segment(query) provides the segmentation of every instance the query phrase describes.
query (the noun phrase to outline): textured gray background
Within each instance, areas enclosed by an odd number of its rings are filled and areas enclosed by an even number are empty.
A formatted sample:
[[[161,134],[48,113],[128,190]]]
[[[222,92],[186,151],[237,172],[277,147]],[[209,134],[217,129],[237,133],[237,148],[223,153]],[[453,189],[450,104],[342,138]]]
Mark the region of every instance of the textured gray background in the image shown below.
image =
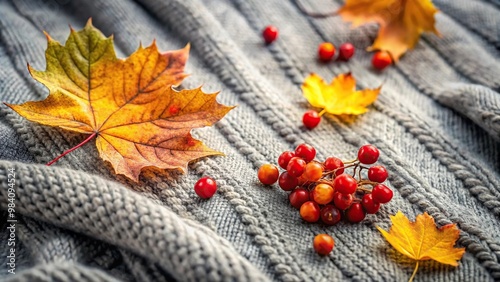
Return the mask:
[[[108,35],[115,34],[115,47],[120,57],[127,56],[137,48],[141,40],[147,46],[155,37],[161,50],[182,48],[188,41],[193,45],[186,71],[192,75],[182,84],[189,89],[203,84],[206,92],[221,90],[219,102],[239,106],[213,127],[196,130],[195,134],[211,147],[226,153],[226,157],[207,158],[191,164],[189,174],[145,172],[138,185],[112,174],[112,169],[99,159],[94,143],[88,144],[49,167],[42,165],[65,150],[81,142],[85,136],[30,123],[2,105],[0,109],[0,209],[7,209],[7,168],[15,168],[17,173],[17,275],[6,274],[6,213],[0,211],[0,278],[12,281],[168,281],[174,279],[185,281],[221,280],[262,281],[266,280],[299,281],[353,280],[360,281],[405,281],[411,274],[415,263],[394,252],[375,228],[375,224],[387,229],[390,225],[389,216],[400,209],[411,218],[427,210],[439,225],[457,223],[462,233],[457,244],[468,249],[457,268],[426,261],[420,269],[415,281],[487,281],[500,280],[500,97],[500,1],[434,0],[441,12],[437,16],[437,27],[444,37],[425,35],[414,50],[406,54],[397,65],[379,73],[370,68],[371,54],[362,51],[376,37],[376,25],[352,29],[338,17],[314,19],[303,16],[294,1],[220,0],[118,1],[54,0],[4,1],[0,3],[0,97],[3,102],[16,103],[44,98],[48,92],[28,75],[26,61],[38,69],[44,69],[45,30],[63,43],[69,34],[68,23],[79,30],[91,15],[95,26]],[[359,224],[341,223],[333,227],[303,223],[280,188],[267,189],[257,183],[256,170],[262,163],[275,162],[281,151],[292,149],[302,141],[315,145],[320,160],[332,154],[350,160],[362,144],[372,143],[381,149],[380,161],[390,172],[389,186],[396,192],[393,201]],[[335,75],[349,71],[358,79],[358,86],[372,88],[384,83],[380,97],[368,113],[353,120],[328,117],[313,131],[301,128],[301,117],[307,106],[299,85],[310,72],[316,72],[328,80]],[[319,64],[316,60],[316,47],[322,41],[342,42],[351,41],[359,51],[349,63]],[[204,175],[212,176],[219,183],[218,193],[209,201],[199,200],[191,187]],[[318,257],[310,247],[314,234],[326,232],[334,236],[337,245],[329,257]],[[260,32],[269,23],[280,28],[280,39],[270,46],[263,46]],[[302,0],[307,8],[316,11],[336,10],[343,2]]]

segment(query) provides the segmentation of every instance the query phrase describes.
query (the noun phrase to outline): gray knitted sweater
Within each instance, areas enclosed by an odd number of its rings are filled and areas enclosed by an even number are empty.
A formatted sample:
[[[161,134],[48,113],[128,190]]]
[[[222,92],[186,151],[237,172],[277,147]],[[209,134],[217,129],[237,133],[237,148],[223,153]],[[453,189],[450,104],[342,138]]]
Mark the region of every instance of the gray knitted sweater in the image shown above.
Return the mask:
[[[195,134],[212,148],[224,152],[227,156],[206,158],[192,163],[187,174],[144,172],[138,185],[113,174],[112,168],[100,159],[94,144],[89,143],[49,167],[42,165],[82,141],[86,136],[28,122],[2,104],[0,113],[0,280],[15,281],[332,281],[406,281],[412,273],[414,262],[397,253],[382,237],[375,227],[390,228],[389,216],[401,210],[413,220],[418,213],[429,212],[439,226],[455,222],[460,230],[459,246],[467,249],[457,268],[429,261],[421,265],[416,281],[500,281],[500,2],[496,0],[434,0],[441,12],[437,16],[437,27],[443,38],[428,34],[394,66],[380,73],[370,67],[371,54],[363,51],[375,37],[377,29],[374,25],[352,29],[338,17],[309,18],[299,10],[296,1],[222,0],[32,0],[1,0],[0,5],[0,98],[2,102],[16,103],[46,98],[47,90],[31,78],[26,67],[27,61],[37,69],[44,69],[45,31],[63,43],[69,34],[68,23],[79,30],[91,16],[94,24],[106,35],[114,34],[117,53],[121,57],[129,56],[141,42],[148,45],[155,37],[161,50],[179,49],[190,41],[192,47],[186,71],[192,75],[182,83],[187,89],[203,85],[205,92],[222,90],[218,98],[223,104],[239,106],[213,127],[195,130]],[[265,188],[257,182],[256,170],[263,163],[275,163],[279,153],[304,142],[315,145],[319,160],[331,155],[350,160],[362,144],[372,143],[382,151],[379,163],[387,167],[390,174],[388,185],[394,189],[394,199],[375,215],[370,215],[360,224],[339,223],[333,227],[304,223],[288,202],[286,193],[277,188]],[[310,72],[316,72],[326,79],[349,71],[358,79],[358,87],[371,88],[384,84],[379,98],[369,112],[352,120],[327,116],[315,130],[307,131],[301,125],[301,118],[307,107],[299,86]],[[323,40],[339,44],[350,40],[359,50],[349,63],[319,64],[316,60],[316,48]],[[204,175],[215,178],[220,188],[211,200],[200,200],[193,191],[194,182]],[[320,257],[312,250],[312,238],[319,233],[330,233],[336,241],[335,249],[328,257]],[[343,3],[339,0],[299,0],[308,10],[320,12],[335,10]],[[280,39],[268,47],[262,43],[261,31],[269,23],[280,28]],[[15,195],[9,194],[8,180],[13,178]],[[8,217],[13,210],[16,218]]]

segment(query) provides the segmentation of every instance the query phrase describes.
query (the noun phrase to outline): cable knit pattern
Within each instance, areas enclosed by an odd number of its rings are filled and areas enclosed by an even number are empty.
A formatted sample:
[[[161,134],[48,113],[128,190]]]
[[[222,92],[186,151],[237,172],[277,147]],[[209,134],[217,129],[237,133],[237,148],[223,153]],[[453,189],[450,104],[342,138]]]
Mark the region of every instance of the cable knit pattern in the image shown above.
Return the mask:
[[[207,92],[222,90],[218,98],[221,103],[239,106],[213,127],[193,131],[209,146],[226,154],[193,162],[188,173],[144,171],[138,184],[114,174],[112,168],[101,160],[92,142],[66,156],[49,168],[42,165],[82,141],[85,136],[31,123],[4,106],[0,107],[0,240],[0,280],[19,281],[405,281],[411,274],[414,264],[397,253],[381,237],[374,225],[390,228],[389,216],[401,210],[411,218],[424,211],[431,214],[439,226],[456,222],[461,232],[458,244],[467,250],[457,269],[429,261],[422,263],[415,281],[500,281],[500,138],[500,3],[496,0],[434,0],[438,8],[437,27],[443,36],[424,35],[414,50],[404,55],[398,64],[378,73],[370,67],[371,53],[363,52],[376,35],[377,27],[373,25],[352,29],[338,17],[312,18],[302,14],[299,5],[313,12],[335,11],[344,1],[290,0],[286,1],[234,0],[49,0],[0,0],[0,95],[2,102],[17,103],[46,98],[47,90],[31,78],[26,68],[26,61],[37,69],[44,69],[45,31],[62,42],[69,34],[68,23],[78,29],[91,17],[95,26],[108,35],[114,34],[116,53],[122,57],[130,55],[142,42],[147,46],[155,37],[161,50],[178,49],[190,42],[192,47],[186,70],[192,75],[183,82],[183,87],[192,88],[202,85]],[[260,186],[256,178],[256,169],[264,163],[275,162],[281,151],[292,149],[303,141],[315,145],[320,159],[333,155],[349,160],[361,145],[371,143],[381,150],[380,164],[386,166],[390,174],[388,185],[394,189],[394,198],[375,215],[370,215],[360,224],[341,223],[332,227],[303,223],[297,211],[290,206],[285,192]],[[301,118],[307,107],[299,86],[310,72],[316,72],[327,80],[341,73],[352,72],[361,88],[383,87],[379,98],[369,112],[352,120],[326,115],[315,130],[305,130],[301,125]],[[16,170],[16,275],[8,274],[7,183],[7,170]],[[349,41],[357,47],[357,54],[347,63],[324,64],[317,61],[316,48],[323,40],[338,44]],[[194,182],[206,175],[216,178],[219,192],[209,201],[200,200],[193,191]],[[320,257],[311,250],[313,235],[327,232],[335,238],[336,247],[328,257]],[[280,29],[279,39],[271,45],[262,44],[261,30],[271,23]]]

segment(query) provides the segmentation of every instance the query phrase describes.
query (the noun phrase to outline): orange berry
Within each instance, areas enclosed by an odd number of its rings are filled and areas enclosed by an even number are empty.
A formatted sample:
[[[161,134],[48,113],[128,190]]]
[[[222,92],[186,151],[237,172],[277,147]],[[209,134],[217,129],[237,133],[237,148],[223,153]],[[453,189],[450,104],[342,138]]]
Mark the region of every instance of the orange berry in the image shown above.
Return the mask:
[[[277,167],[275,165],[269,164],[264,164],[259,168],[258,173],[258,177],[261,183],[265,184],[266,185],[271,185],[275,183],[278,179],[279,175],[279,171]]]
[[[311,162],[306,165],[306,166],[304,174],[303,173],[304,178],[308,180],[309,181],[316,181],[320,179],[322,177],[323,169],[322,165],[318,163],[314,162]]]
[[[318,56],[320,60],[325,61],[329,61],[334,57],[335,53],[335,47],[332,43],[328,42],[324,42],[320,44],[318,48]]]
[[[334,189],[333,187],[329,185],[324,183],[319,183],[321,184],[316,185],[314,189],[312,191],[312,199],[317,203],[323,205],[325,205],[329,203],[333,200],[334,196]]]
[[[330,235],[326,234],[319,234],[314,237],[313,244],[314,249],[318,254],[323,255],[327,255],[333,250],[334,246],[335,245],[334,240]]]
[[[316,202],[312,201],[306,201],[300,208],[300,214],[303,219],[308,222],[316,222],[319,220],[320,216],[320,208],[318,204]]]

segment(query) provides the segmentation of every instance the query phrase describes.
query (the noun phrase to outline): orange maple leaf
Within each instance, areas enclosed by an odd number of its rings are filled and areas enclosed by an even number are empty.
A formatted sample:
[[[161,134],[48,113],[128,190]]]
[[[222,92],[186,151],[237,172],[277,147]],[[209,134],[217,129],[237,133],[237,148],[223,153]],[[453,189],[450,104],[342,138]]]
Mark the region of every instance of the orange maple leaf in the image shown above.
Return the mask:
[[[72,29],[69,38],[64,46],[47,35],[48,45],[46,52],[47,67],[45,71],[37,71],[28,66],[31,75],[50,90],[49,96],[43,101],[33,101],[18,105],[7,105],[22,116],[32,121],[90,135],[84,142],[64,153],[49,164],[96,137],[96,145],[102,159],[111,163],[117,174],[122,174],[136,181],[142,169],[146,167],[186,170],[188,162],[205,156],[222,154],[209,148],[199,141],[191,137],[191,129],[212,125],[219,120],[232,108],[219,104],[216,100],[217,93],[207,95],[199,89],[175,91],[172,87],[180,84],[187,75],[183,71],[188,57],[189,45],[181,50],[159,53],[155,42],[147,48],[141,47],[126,59],[118,59],[115,54],[112,37],[107,38],[89,22],[84,29],[77,32]]]
[[[321,77],[313,73],[304,80],[302,85],[303,95],[313,107],[321,108],[324,110],[319,114],[328,113],[336,115],[346,114],[357,115],[365,113],[368,109],[366,108],[376,100],[380,91],[381,87],[374,89],[356,90],[356,81],[351,73],[341,74],[334,78],[330,84],[327,84]]]
[[[365,23],[374,22],[378,23],[380,27],[378,35],[375,41],[369,50],[381,50],[388,51],[396,61],[408,50],[414,48],[419,39],[422,32],[431,32],[440,35],[435,26],[434,14],[439,11],[433,5],[431,0],[347,0],[344,6],[340,8],[338,12],[342,17],[346,21],[352,22],[355,27]]]
[[[444,264],[458,266],[457,260],[461,260],[466,248],[454,248],[455,243],[459,236],[459,231],[455,224],[448,224],[438,229],[435,224],[434,219],[426,213],[418,215],[415,222],[411,222],[400,210],[395,216],[391,216],[391,220],[393,224],[389,232],[388,232],[377,226],[377,228],[388,242],[399,252],[417,261],[416,266],[410,281],[413,279],[418,269],[419,261],[432,259]]]

